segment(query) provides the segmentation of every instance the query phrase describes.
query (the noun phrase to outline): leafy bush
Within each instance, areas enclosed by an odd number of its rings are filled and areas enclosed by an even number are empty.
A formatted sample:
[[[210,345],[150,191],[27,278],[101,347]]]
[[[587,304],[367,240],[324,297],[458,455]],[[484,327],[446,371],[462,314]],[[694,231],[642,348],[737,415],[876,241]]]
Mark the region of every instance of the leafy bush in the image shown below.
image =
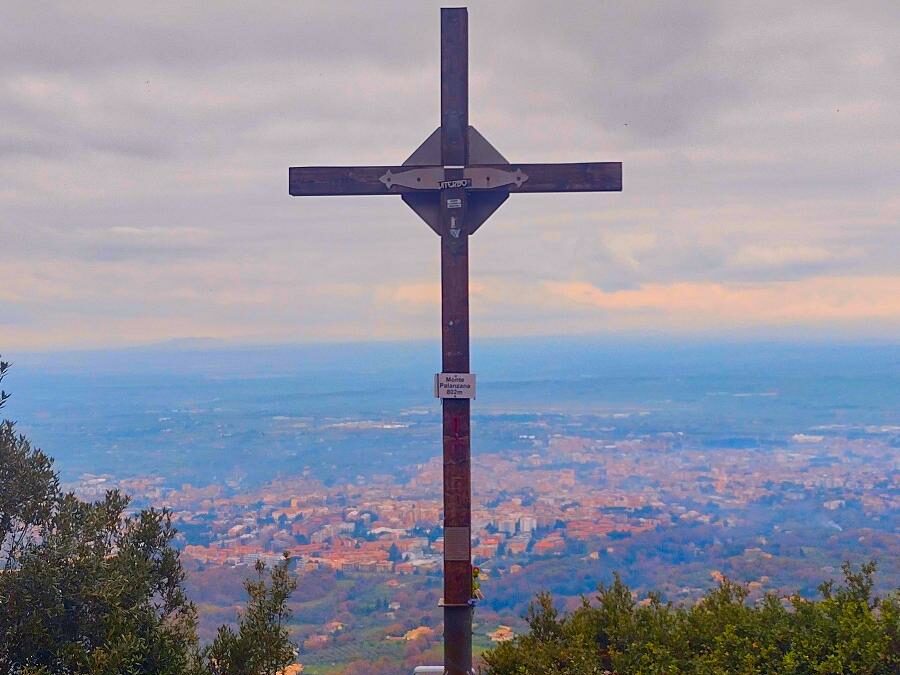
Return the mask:
[[[770,594],[754,606],[747,603],[747,589],[726,579],[692,607],[673,606],[652,593],[645,603],[638,603],[617,574],[612,585],[599,585],[595,604],[584,598],[581,606],[569,615],[559,615],[549,594],[539,594],[526,615],[530,631],[483,654],[486,675],[592,675],[604,673],[631,674],[739,674],[776,673],[788,675],[839,674],[895,675],[900,672],[900,597],[896,592],[883,599],[872,597],[875,563],[868,563],[855,572],[848,563],[843,566],[844,585],[837,587],[832,581],[820,585],[821,599],[810,601],[797,596],[784,600]]]
[[[168,510],[147,509],[131,514],[128,497],[113,489],[101,500],[89,503],[61,490],[52,459],[15,431],[13,422],[0,422],[0,675],[274,675],[293,660],[294,650],[284,625],[289,616],[287,601],[297,582],[288,572],[288,556],[265,576],[263,566],[257,566],[257,576],[244,584],[250,598],[237,632],[223,626],[214,642],[202,650],[198,644],[196,611],[183,590],[184,575],[178,551],[171,545],[176,534]],[[0,382],[9,365],[0,361]],[[9,396],[0,391],[0,408]]]

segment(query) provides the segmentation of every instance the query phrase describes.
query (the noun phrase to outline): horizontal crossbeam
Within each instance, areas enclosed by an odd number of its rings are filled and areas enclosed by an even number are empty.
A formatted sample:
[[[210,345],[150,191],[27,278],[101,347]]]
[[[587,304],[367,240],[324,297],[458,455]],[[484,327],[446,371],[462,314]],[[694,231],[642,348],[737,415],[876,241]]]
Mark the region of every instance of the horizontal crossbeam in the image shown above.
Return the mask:
[[[512,193],[586,192],[622,191],[622,164],[618,162],[593,162],[589,163],[489,165],[480,167],[511,171],[519,171],[527,177],[522,183],[505,186]]]
[[[336,195],[377,195],[396,194],[411,189],[397,186],[390,191],[380,179],[389,171],[399,173],[406,169],[401,166],[362,166],[358,167],[290,167],[289,172],[289,195],[296,196]]]
[[[374,166],[360,167],[291,167],[289,174],[289,193],[294,196],[335,195],[383,195],[458,187],[474,190],[503,189],[510,192],[532,193],[606,191],[622,191],[622,165],[618,162],[596,162],[564,164],[500,164],[468,166],[462,170],[462,186],[458,179],[451,185],[446,181],[443,167]]]

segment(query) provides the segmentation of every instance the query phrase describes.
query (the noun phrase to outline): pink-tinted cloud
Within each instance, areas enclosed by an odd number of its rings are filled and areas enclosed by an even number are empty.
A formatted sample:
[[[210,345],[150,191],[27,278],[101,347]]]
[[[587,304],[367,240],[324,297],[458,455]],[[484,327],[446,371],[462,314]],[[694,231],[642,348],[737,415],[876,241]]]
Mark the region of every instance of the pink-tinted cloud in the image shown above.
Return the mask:
[[[548,282],[544,284],[549,297],[577,308],[590,308],[618,315],[641,313],[648,314],[681,324],[690,323],[697,327],[724,328],[745,325],[783,325],[803,323],[879,320],[900,323],[900,276],[876,276],[872,277],[821,277],[782,282],[743,284],[727,284],[711,282],[658,284],[646,284],[634,289],[607,291],[585,282]]]

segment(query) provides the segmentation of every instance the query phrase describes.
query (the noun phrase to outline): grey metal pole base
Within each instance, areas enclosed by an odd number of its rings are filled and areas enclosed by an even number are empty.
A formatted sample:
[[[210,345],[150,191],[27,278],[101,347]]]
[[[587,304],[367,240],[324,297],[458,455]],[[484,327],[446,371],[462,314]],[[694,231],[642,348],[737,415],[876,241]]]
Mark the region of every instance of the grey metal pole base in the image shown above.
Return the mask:
[[[470,675],[472,671],[472,624],[473,608],[469,606],[444,606],[444,662],[445,672],[449,675]]]

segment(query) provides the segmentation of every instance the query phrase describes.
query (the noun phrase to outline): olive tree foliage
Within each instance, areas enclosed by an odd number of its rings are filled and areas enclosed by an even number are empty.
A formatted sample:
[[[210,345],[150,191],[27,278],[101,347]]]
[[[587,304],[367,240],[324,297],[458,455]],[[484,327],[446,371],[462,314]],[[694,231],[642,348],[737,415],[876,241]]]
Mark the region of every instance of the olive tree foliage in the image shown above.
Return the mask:
[[[807,600],[797,596],[784,600],[770,594],[757,604],[749,604],[744,586],[725,580],[693,606],[685,607],[662,602],[658,595],[651,594],[647,602],[638,604],[628,588],[617,575],[611,585],[599,585],[595,603],[584,598],[578,610],[561,617],[548,593],[538,595],[528,611],[529,632],[484,654],[484,675],[598,675],[602,673],[631,674],[747,674],[776,673],[788,675],[840,674],[894,675],[900,671],[900,597],[896,592],[883,599],[872,597],[874,563],[866,563],[857,571],[848,564],[843,565],[844,583],[840,586],[828,581],[820,586],[820,600]]]
[[[14,422],[0,422],[0,675],[212,675],[218,673],[267,675],[291,662],[294,652],[283,623],[287,616],[286,603],[295,583],[288,571],[288,558],[274,568],[268,586],[263,577],[264,567],[257,567],[257,579],[247,585],[251,598],[238,633],[236,647],[222,650],[222,636],[234,634],[224,627],[213,646],[201,649],[197,642],[197,611],[184,592],[184,574],[178,550],[172,545],[176,534],[169,511],[150,508],[136,512],[129,509],[129,498],[116,490],[107,491],[103,499],[88,503],[61,489],[52,459],[16,432]],[[0,362],[0,381],[9,365]],[[9,395],[1,393],[0,403],[5,403]]]
[[[35,537],[50,523],[55,499],[59,492],[59,486],[51,458],[38,450],[33,450],[28,440],[22,435],[16,433],[13,422],[5,420],[0,423],[0,570],[8,572],[27,548],[34,543]],[[7,375],[10,364],[0,359],[0,384]],[[0,389],[0,409],[5,405],[11,395]]]
[[[5,362],[0,359],[0,384],[6,375],[10,365],[8,362]],[[6,392],[0,389],[0,408],[2,408],[9,396]]]
[[[196,641],[196,615],[182,588],[184,576],[177,551],[171,546],[175,533],[169,512],[150,509],[128,515],[128,498],[117,491],[109,491],[101,501],[84,502],[71,493],[62,493],[52,459],[16,432],[13,422],[0,423],[0,534],[2,566],[0,577],[0,672],[59,673],[189,673]]]
[[[296,588],[296,578],[288,572],[288,554],[272,570],[267,583],[264,564],[259,560],[255,565],[256,577],[245,580],[244,586],[249,596],[248,606],[241,616],[237,633],[228,626],[221,626],[213,643],[204,650],[204,660],[211,675],[274,675],[293,662],[295,650],[289,639],[286,624],[290,617],[287,601]]]

